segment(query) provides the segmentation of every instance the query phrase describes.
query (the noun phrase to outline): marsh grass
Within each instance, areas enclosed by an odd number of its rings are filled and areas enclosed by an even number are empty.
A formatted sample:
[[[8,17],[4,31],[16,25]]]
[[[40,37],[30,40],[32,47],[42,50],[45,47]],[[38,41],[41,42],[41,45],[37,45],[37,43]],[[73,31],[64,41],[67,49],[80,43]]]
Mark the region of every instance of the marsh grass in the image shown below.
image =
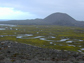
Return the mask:
[[[0,30],[0,41],[8,40],[11,41],[16,41],[20,43],[23,43],[32,45],[40,47],[52,49],[65,50],[73,51],[77,51],[84,47],[83,43],[84,44],[84,28],[74,27],[59,26],[53,25],[19,25],[15,27],[4,26],[2,27],[7,29],[5,30]],[[29,36],[31,37],[27,36],[26,36],[23,38],[16,38],[18,34],[33,34],[33,36]],[[45,36],[42,38],[45,38],[52,41],[40,40],[39,38],[33,38],[38,36]],[[60,42],[61,39],[66,39],[69,38],[69,40],[64,41]],[[16,35],[14,36],[5,36],[1,37],[1,35]],[[71,43],[66,43],[66,41],[74,41]],[[57,38],[50,38],[50,36],[53,36]],[[50,44],[51,41],[54,43],[52,44]],[[73,46],[67,46],[69,45],[75,45]],[[30,38],[28,39],[23,39],[25,38]],[[83,41],[79,41],[79,40],[83,40]],[[11,27],[12,29],[13,30],[10,29]],[[40,33],[37,33],[38,32]],[[54,45],[55,44],[57,45]],[[82,47],[79,47],[80,46]]]

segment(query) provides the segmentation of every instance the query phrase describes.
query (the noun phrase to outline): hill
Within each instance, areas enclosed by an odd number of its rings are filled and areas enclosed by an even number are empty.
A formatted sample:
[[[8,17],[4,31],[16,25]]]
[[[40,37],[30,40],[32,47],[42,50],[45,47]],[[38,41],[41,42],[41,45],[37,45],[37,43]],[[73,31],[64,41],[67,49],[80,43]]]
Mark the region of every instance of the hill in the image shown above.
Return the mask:
[[[55,25],[64,25],[71,26],[75,26],[75,24],[76,20],[67,14],[63,13],[54,13],[50,15],[45,18],[44,17],[44,21],[50,22]]]
[[[78,21],[73,18],[67,14],[65,13],[54,13],[48,16],[43,19],[38,19],[24,20],[16,20],[4,21],[0,21],[1,24],[9,24],[22,25],[55,25],[68,26],[75,26],[84,27],[83,24],[84,26],[84,22],[82,21]]]

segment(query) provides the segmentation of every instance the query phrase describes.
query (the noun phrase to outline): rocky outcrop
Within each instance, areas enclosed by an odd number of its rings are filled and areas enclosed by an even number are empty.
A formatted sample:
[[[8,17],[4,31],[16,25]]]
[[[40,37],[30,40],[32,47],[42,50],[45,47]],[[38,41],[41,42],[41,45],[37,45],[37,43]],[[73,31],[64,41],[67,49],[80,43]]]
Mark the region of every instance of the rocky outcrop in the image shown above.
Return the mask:
[[[28,63],[54,63],[59,62],[57,63],[68,62],[68,63],[79,62],[80,63],[84,61],[84,54],[78,53],[79,52],[67,51],[58,50],[50,49],[42,48],[30,45],[18,43],[19,42],[7,41],[1,41],[0,44],[0,63],[25,63],[23,62]]]

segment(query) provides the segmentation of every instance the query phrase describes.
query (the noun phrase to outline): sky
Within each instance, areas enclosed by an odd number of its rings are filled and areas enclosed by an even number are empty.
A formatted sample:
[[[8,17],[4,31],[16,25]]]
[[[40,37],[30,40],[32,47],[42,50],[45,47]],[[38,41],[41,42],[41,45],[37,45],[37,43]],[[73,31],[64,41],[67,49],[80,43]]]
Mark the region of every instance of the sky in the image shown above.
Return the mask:
[[[25,19],[32,19],[41,18],[42,19],[53,13],[59,12],[64,13],[66,13],[71,16],[75,19],[78,20],[83,21],[84,20],[83,16],[84,18],[84,0],[0,0],[0,19],[8,19],[12,20]]]

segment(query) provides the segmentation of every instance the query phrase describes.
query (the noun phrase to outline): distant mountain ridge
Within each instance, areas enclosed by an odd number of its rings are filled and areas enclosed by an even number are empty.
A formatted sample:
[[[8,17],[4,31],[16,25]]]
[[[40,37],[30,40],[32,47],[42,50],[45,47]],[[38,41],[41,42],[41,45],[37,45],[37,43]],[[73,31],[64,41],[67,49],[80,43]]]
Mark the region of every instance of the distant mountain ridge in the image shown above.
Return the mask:
[[[76,21],[76,20],[67,14],[65,13],[54,13],[50,15],[45,18],[44,17],[44,21],[51,22],[55,25],[65,25],[74,26],[74,24]]]
[[[67,14],[65,13],[54,13],[48,16],[43,19],[35,19],[27,20],[29,19],[25,20],[15,20],[5,21],[1,21],[0,23],[3,24],[10,24],[23,25],[55,25],[68,26],[75,26],[84,27],[84,22],[82,21],[78,21],[73,18]]]
[[[67,14],[65,13],[54,13],[50,15],[43,19],[46,20],[50,21],[53,20],[54,22],[57,21],[63,20],[70,21],[76,21],[76,20]]]

